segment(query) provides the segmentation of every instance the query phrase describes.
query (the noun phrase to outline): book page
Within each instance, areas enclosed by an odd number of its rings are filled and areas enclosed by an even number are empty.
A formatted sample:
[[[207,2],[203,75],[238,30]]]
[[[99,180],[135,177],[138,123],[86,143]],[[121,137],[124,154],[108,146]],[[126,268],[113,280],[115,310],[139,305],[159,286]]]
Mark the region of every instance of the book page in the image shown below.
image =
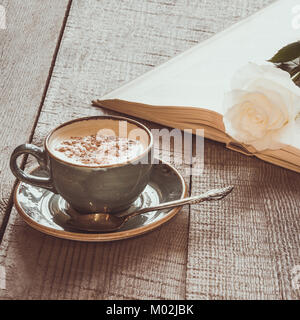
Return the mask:
[[[119,89],[101,98],[101,100],[108,99],[119,99],[153,105],[181,107],[186,106],[204,108],[223,114],[223,99],[225,91],[230,90],[230,81],[236,70],[249,62],[264,63],[274,55],[283,46],[299,39],[300,31],[294,28],[292,24],[293,17],[292,8],[299,4],[299,0],[280,0],[243,21],[209,39],[172,59]]]

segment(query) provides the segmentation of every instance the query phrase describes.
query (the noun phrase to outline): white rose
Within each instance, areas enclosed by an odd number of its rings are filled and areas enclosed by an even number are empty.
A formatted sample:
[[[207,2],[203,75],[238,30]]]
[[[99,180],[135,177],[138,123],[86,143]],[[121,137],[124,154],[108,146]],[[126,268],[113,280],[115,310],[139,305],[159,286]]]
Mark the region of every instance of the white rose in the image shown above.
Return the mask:
[[[232,80],[232,91],[225,94],[224,105],[225,109],[224,118],[223,117],[226,132],[236,140],[245,144],[253,146],[258,152],[267,149],[278,149],[282,146],[279,141],[281,134],[292,134],[295,122],[296,115],[298,114],[300,105],[300,90],[291,79],[289,73],[282,70],[272,65],[266,65],[260,66],[253,63],[249,63],[235,74]]]

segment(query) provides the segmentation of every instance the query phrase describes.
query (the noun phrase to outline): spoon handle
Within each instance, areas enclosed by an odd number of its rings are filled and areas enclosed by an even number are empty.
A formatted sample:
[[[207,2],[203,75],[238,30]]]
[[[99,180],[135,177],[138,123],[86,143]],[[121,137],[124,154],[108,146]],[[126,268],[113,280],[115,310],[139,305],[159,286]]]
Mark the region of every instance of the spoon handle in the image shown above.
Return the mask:
[[[233,190],[233,186],[229,186],[221,189],[214,189],[200,195],[182,199],[177,200],[164,203],[161,204],[153,207],[142,208],[127,216],[128,219],[143,213],[159,210],[171,208],[188,204],[197,204],[205,201],[209,201],[220,200],[224,198],[226,196]]]

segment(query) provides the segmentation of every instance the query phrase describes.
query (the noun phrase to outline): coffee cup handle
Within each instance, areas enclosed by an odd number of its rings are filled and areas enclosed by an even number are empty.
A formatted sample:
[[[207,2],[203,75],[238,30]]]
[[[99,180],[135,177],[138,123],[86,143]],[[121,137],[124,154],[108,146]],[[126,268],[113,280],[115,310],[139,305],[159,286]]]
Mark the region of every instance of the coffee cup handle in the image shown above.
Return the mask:
[[[24,144],[17,147],[13,152],[10,159],[10,167],[13,174],[21,181],[29,184],[35,186],[44,188],[56,193],[55,189],[52,183],[52,180],[49,172],[49,177],[40,177],[25,173],[18,165],[17,162],[18,157],[24,154],[29,154],[34,156],[37,160],[40,166],[43,170],[49,171],[47,164],[47,159],[45,150],[32,144]]]

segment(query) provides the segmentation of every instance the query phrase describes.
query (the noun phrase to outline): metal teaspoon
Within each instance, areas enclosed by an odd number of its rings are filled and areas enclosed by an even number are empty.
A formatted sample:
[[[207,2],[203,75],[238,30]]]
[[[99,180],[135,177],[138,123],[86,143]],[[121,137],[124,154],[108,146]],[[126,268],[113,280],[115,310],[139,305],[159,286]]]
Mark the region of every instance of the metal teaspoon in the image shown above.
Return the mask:
[[[220,189],[214,189],[200,195],[191,197],[168,202],[163,203],[156,206],[150,207],[142,208],[126,216],[118,216],[113,214],[105,213],[99,213],[85,214],[73,216],[68,220],[67,224],[70,226],[79,230],[101,232],[108,232],[115,231],[119,229],[131,218],[144,213],[165,209],[171,208],[188,204],[197,204],[201,202],[207,201],[220,200],[226,196],[233,190],[234,186],[231,186]]]

